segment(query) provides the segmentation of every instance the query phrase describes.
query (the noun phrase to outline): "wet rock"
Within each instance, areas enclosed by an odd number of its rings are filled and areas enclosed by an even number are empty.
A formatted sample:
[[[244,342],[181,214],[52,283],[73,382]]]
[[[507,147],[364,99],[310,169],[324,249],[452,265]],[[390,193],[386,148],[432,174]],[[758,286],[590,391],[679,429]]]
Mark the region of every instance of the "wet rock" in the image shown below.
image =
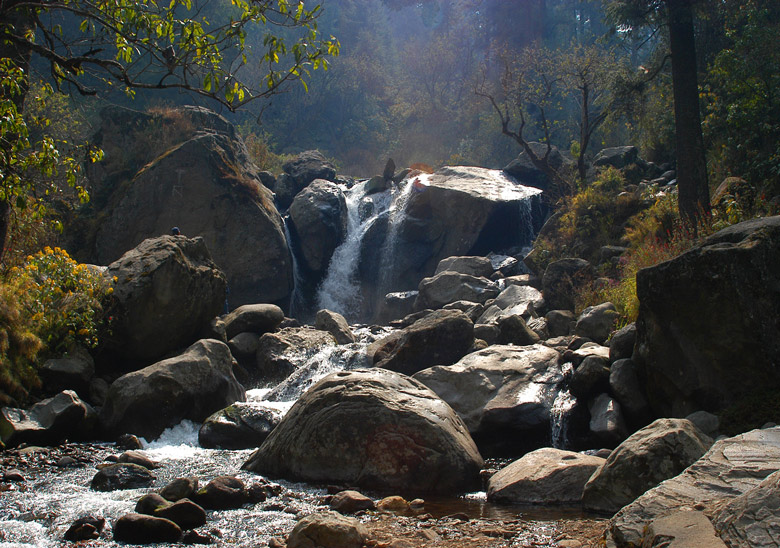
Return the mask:
[[[105,526],[105,519],[101,517],[97,517],[90,515],[78,518],[68,529],[64,535],[63,540],[71,542],[77,542],[85,540],[93,540],[99,538],[100,534]]]
[[[315,328],[330,333],[334,338],[338,344],[347,344],[355,342],[356,339],[349,326],[346,320],[341,314],[324,309],[318,311],[315,318]]]
[[[467,256],[456,256],[444,259],[440,261],[433,276],[445,271],[455,272],[476,277],[480,277],[489,278],[494,271],[491,261],[487,257]]]
[[[593,356],[609,360],[609,348],[597,344],[592,342],[583,342],[588,340],[586,339],[581,339],[578,341],[575,339],[570,343],[569,348],[564,354],[562,359],[566,362],[570,362],[576,368],[588,357]],[[582,345],[578,347],[574,344],[578,342]],[[570,349],[573,347],[577,347],[576,351]]]
[[[189,239],[182,236],[162,236],[145,240],[110,265],[107,274],[117,278],[113,293],[116,303],[113,313],[112,334],[107,344],[120,360],[149,363],[159,359],[167,353],[192,343],[205,325],[224,308],[226,281],[224,274],[217,268],[202,238]]]
[[[389,513],[399,515],[408,515],[411,510],[411,506],[409,502],[400,496],[395,495],[382,498],[376,505],[376,509],[380,512]]]
[[[404,329],[399,336],[380,340],[378,344],[381,349],[374,357],[374,366],[410,375],[433,365],[448,365],[454,363],[468,352],[474,340],[473,323],[463,312],[456,310],[437,310]]]
[[[367,489],[449,493],[465,491],[477,486],[482,460],[464,425],[453,410],[422,384],[392,371],[375,369],[333,373],[317,383],[300,398],[260,448],[243,464],[243,469],[257,472],[267,476],[314,482],[326,482],[360,486]]]
[[[415,374],[414,378],[427,386],[452,407],[462,419],[480,445],[520,446],[514,449],[536,449],[549,434],[551,409],[558,392],[557,385],[564,379],[558,360],[559,354],[554,350],[541,345],[522,347],[494,345],[466,356],[452,366],[435,366]]]
[[[7,447],[13,447],[23,443],[30,445],[56,445],[66,439],[83,440],[91,438],[94,434],[97,415],[90,405],[81,400],[73,390],[66,390],[53,397],[43,400],[26,410],[17,408],[3,407],[0,411],[0,440]]]
[[[213,414],[205,420],[199,431],[198,437],[199,443],[202,447],[209,448],[239,449],[259,447],[281,420],[281,414],[279,410],[263,406],[253,402],[238,402]]]
[[[278,306],[271,304],[249,304],[240,306],[224,317],[226,336],[231,339],[240,333],[247,332],[252,332],[260,335],[274,331],[277,327],[284,319],[283,311]]]
[[[364,510],[373,510],[376,506],[373,500],[359,492],[352,490],[345,490],[334,495],[330,502],[330,507],[334,510],[340,513],[353,513]]]
[[[576,335],[588,338],[599,344],[603,344],[612,332],[614,324],[618,317],[618,313],[614,304],[608,302],[595,306],[587,307],[580,315],[575,326],[575,333]]]
[[[120,463],[130,463],[139,465],[151,470],[159,467],[159,463],[151,460],[145,455],[138,451],[132,450],[123,453],[119,456],[118,461]]]
[[[542,448],[529,453],[505,467],[491,477],[488,485],[487,494],[488,500],[510,504],[561,505],[578,505],[582,497],[583,487],[596,469],[603,465],[604,459],[564,450],[549,448]]]
[[[179,540],[182,535],[182,530],[170,520],[141,514],[129,514],[119,518],[113,525],[113,532],[114,540],[131,544],[173,543]]]
[[[177,524],[183,530],[187,530],[194,529],[203,525],[206,523],[206,513],[203,508],[190,500],[185,498],[157,509],[153,513],[154,516],[167,519]]]
[[[287,548],[362,548],[369,538],[368,532],[364,525],[353,518],[346,517],[334,512],[320,512],[301,519],[295,526],[287,539]]]
[[[233,375],[233,359],[227,346],[219,341],[206,339],[196,342],[182,354],[120,377],[111,386],[107,400],[100,414],[101,425],[107,434],[129,432],[151,439],[157,438],[165,429],[175,425],[185,419],[201,422],[211,414],[237,401],[245,400],[245,391]]]
[[[143,445],[139,438],[132,434],[122,434],[117,438],[116,447],[120,449],[129,450],[135,450],[142,449]]]
[[[208,533],[204,533],[193,530],[186,530],[183,535],[181,541],[183,544],[194,545],[192,544],[203,545],[214,544],[216,541],[214,537]],[[271,546],[269,542],[269,547]]]
[[[17,469],[11,469],[3,472],[2,481],[7,482],[21,483],[26,481],[26,479],[22,473]]]
[[[188,477],[184,478],[176,478],[165,486],[159,491],[160,496],[161,496],[167,500],[173,502],[186,498],[193,498],[198,489],[199,483],[198,479],[194,477]]]
[[[228,509],[239,508],[249,501],[249,496],[245,485],[243,481],[233,476],[218,476],[210,481],[207,485],[197,491],[195,498],[195,502],[207,509]]]
[[[98,471],[91,481],[90,488],[96,491],[113,491],[123,489],[129,489],[147,487],[151,485],[155,478],[146,468],[135,464],[113,464],[103,468]]]
[[[497,285],[489,279],[450,271],[444,271],[429,278],[425,278],[419,283],[415,309],[420,310],[427,308],[438,309],[447,304],[461,300],[480,303],[484,304],[488,300],[496,297],[499,293]]]
[[[712,444],[712,440],[697,429],[691,422],[684,419],[659,419],[646,427],[636,432],[624,441],[612,452],[603,465],[593,476],[585,487],[582,499],[584,508],[589,510],[607,513],[616,512],[659,483],[678,474],[701,457]]]
[[[288,327],[273,333],[266,333],[260,339],[256,356],[256,367],[249,371],[251,378],[256,382],[264,384],[272,384],[279,383],[295,371],[301,357],[312,356],[324,347],[336,345],[336,340],[330,333],[305,327],[300,328]]]

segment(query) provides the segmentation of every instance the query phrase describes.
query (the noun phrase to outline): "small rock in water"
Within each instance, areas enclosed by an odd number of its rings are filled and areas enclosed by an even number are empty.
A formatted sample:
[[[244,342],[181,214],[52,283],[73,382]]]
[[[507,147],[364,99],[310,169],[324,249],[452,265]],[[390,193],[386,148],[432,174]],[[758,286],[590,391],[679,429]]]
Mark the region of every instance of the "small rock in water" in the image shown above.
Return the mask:
[[[125,452],[119,456],[118,463],[130,463],[139,465],[151,470],[159,467],[159,463],[153,461],[138,451],[132,450]]]
[[[206,524],[206,514],[204,509],[200,506],[188,499],[182,499],[174,503],[157,509],[154,513],[155,516],[171,520],[175,523],[183,530],[191,530]]]
[[[354,513],[363,510],[375,509],[375,504],[373,500],[359,492],[352,490],[346,490],[338,493],[333,497],[330,503],[331,508],[340,513]]]
[[[66,455],[57,460],[55,466],[62,468],[67,468],[76,467],[80,464],[78,462],[75,458]]]
[[[191,545],[193,544],[204,545],[213,544],[216,540],[207,533],[201,533],[194,530],[190,530],[185,532],[181,540],[182,543]]]
[[[76,542],[84,540],[98,539],[105,525],[105,518],[88,515],[77,519],[65,533],[63,539],[67,541]]]
[[[137,502],[135,508],[135,512],[139,514],[154,515],[158,510],[171,505],[171,503],[159,494],[155,493],[148,493],[140,498]]]
[[[362,548],[368,539],[368,532],[364,525],[355,519],[343,516],[335,512],[321,512],[302,518],[294,527],[287,540],[286,548],[308,548],[312,546],[319,546],[323,548]]]
[[[12,469],[7,471],[3,474],[3,481],[8,482],[25,482],[26,480],[20,471],[16,469]]]
[[[114,540],[134,544],[143,544],[175,542],[182,536],[182,532],[178,525],[167,519],[133,513],[122,516],[114,523],[113,530]]]
[[[98,491],[112,491],[120,489],[125,489],[145,487],[150,486],[155,477],[145,468],[135,464],[125,463],[123,464],[113,464],[100,469],[94,477],[91,483],[91,489]]]
[[[283,538],[277,537],[273,537],[269,540],[268,544],[268,548],[286,548],[286,543]]]
[[[231,476],[220,476],[210,481],[206,486],[198,491],[195,498],[197,503],[208,509],[226,509],[239,508],[249,501],[249,497],[244,484],[242,480]]]
[[[138,437],[132,434],[123,434],[118,437],[116,444],[117,448],[125,450],[138,450],[143,448],[142,444]]]
[[[173,480],[158,492],[161,496],[169,501],[174,502],[184,498],[192,498],[198,489],[198,479],[193,477],[189,477],[185,478],[178,478]]]
[[[376,505],[377,510],[398,515],[403,515],[409,513],[410,509],[410,505],[403,497],[397,496],[391,496],[381,499]]]

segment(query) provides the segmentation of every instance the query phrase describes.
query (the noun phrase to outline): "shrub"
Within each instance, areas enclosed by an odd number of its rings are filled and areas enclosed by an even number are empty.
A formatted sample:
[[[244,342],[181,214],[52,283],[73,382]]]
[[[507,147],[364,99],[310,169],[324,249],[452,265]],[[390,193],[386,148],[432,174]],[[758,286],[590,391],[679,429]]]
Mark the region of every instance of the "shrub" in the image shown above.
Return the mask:
[[[40,339],[32,332],[29,315],[23,313],[23,309],[19,301],[20,292],[18,283],[8,283],[0,285],[0,405],[18,405],[27,398],[29,390],[36,388],[40,385],[35,366],[36,358],[43,345]]]

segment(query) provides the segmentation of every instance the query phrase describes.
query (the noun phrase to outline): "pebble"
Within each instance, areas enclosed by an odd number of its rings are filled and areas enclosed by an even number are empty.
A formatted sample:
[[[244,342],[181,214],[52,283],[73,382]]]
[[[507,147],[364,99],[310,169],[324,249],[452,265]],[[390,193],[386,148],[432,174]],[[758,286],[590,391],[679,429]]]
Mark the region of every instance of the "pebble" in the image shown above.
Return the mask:
[[[10,482],[25,482],[26,480],[20,471],[16,469],[12,469],[7,471],[3,474],[3,481]]]

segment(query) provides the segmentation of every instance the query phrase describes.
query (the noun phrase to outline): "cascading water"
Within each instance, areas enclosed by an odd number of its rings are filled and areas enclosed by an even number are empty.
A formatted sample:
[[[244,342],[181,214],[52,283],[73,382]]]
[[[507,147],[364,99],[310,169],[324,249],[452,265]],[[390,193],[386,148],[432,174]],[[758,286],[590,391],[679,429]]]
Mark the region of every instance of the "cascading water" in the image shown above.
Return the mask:
[[[358,269],[362,242],[364,237],[373,224],[388,208],[391,202],[391,190],[365,196],[365,182],[345,191],[348,216],[346,236],[344,240],[334,252],[325,277],[318,289],[316,301],[318,308],[337,312],[349,319],[358,317],[361,309],[361,289],[357,273]],[[370,208],[370,214],[360,215],[364,208]]]
[[[293,280],[294,284],[292,293],[290,298],[289,313],[290,317],[295,317],[298,312],[304,309],[305,305],[301,296],[302,278],[298,261],[294,249],[291,233],[289,226],[289,216],[282,216],[284,232],[288,247],[291,256],[293,273]]]
[[[558,449],[567,449],[568,436],[568,420],[570,412],[573,410],[577,403],[576,397],[572,396],[568,389],[564,388],[558,392],[551,409],[550,417],[551,437],[551,446]],[[573,372],[573,365],[569,362],[562,364],[562,371],[565,378],[569,378]]]

